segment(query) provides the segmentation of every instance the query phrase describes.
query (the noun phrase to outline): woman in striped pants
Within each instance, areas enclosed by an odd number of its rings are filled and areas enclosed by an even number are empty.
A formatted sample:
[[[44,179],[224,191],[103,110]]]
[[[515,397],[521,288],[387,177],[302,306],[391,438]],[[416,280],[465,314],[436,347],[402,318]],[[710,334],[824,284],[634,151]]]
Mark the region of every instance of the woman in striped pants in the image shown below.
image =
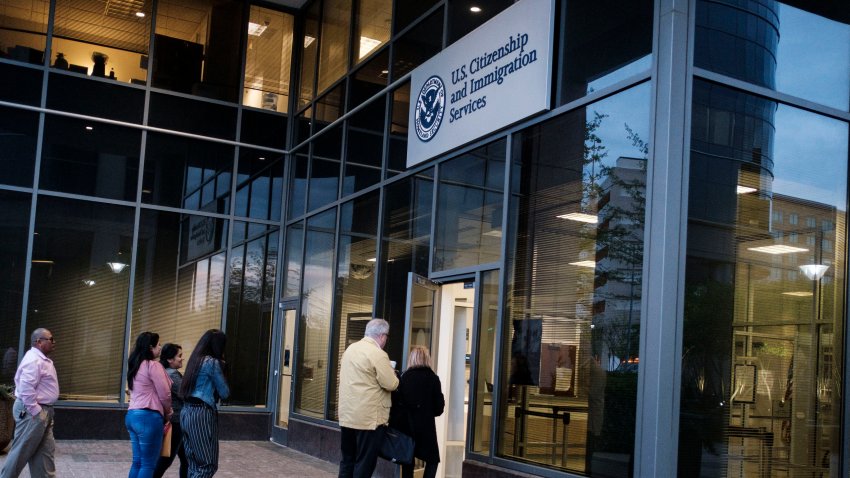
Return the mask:
[[[230,392],[223,370],[226,339],[224,332],[216,329],[210,329],[202,336],[191,355],[186,370],[181,389],[185,401],[180,417],[183,434],[185,454],[189,465],[188,474],[189,478],[205,478],[212,477],[218,469],[219,446],[218,441],[218,424],[217,403],[219,399],[226,399]]]

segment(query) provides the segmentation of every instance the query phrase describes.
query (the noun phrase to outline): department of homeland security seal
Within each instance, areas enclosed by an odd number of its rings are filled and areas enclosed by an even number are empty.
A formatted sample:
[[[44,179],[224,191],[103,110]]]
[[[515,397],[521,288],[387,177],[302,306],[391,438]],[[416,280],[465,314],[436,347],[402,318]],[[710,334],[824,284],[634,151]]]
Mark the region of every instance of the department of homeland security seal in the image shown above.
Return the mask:
[[[445,96],[446,92],[444,82],[440,77],[435,75],[426,80],[419,93],[416,105],[414,124],[415,122],[415,131],[419,139],[426,142],[433,138],[438,131],[444,114],[445,104]]]

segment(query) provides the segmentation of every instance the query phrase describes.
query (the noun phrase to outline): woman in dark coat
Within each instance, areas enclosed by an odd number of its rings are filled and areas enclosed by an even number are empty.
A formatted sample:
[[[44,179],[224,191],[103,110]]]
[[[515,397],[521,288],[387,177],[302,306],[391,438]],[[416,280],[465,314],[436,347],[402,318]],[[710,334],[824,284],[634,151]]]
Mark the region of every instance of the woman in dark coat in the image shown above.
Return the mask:
[[[414,456],[425,461],[424,478],[435,478],[440,458],[434,418],[443,414],[445,403],[439,378],[432,369],[431,358],[427,348],[416,345],[411,351],[408,360],[408,368],[401,377],[398,389],[394,396],[392,425],[412,436],[415,442]],[[414,465],[402,465],[402,478],[412,478]]]

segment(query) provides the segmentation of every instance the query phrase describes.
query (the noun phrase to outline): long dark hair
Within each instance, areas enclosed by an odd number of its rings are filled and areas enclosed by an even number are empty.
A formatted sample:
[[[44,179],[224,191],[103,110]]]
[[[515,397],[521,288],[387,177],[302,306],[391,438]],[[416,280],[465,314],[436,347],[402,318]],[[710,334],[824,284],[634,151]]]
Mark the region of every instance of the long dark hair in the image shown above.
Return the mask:
[[[181,346],[176,344],[170,343],[165,343],[162,348],[159,361],[163,366],[165,368],[169,368],[171,367],[168,361],[175,358],[182,348]]]
[[[216,329],[210,329],[203,334],[194,349],[187,364],[185,374],[180,391],[182,396],[190,396],[195,385],[204,359],[208,357],[220,361],[223,359],[226,345],[226,336],[223,331]]]
[[[127,387],[132,391],[134,379],[141,365],[144,360],[154,360],[152,349],[159,343],[159,335],[152,332],[143,332],[137,337],[134,348],[129,357],[128,362]]]

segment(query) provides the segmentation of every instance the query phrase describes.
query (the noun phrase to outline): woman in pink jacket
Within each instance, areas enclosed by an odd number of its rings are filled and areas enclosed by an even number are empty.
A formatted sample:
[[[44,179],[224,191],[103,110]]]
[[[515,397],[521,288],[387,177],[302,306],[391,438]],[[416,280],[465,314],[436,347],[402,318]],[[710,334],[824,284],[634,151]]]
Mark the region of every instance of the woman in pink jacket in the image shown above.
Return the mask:
[[[171,380],[158,360],[161,350],[158,333],[144,332],[136,340],[135,346],[129,357],[127,381],[131,394],[129,408],[125,421],[131,439],[133,458],[128,478],[151,478],[156,466],[162,444],[165,424],[172,413],[171,402]]]

